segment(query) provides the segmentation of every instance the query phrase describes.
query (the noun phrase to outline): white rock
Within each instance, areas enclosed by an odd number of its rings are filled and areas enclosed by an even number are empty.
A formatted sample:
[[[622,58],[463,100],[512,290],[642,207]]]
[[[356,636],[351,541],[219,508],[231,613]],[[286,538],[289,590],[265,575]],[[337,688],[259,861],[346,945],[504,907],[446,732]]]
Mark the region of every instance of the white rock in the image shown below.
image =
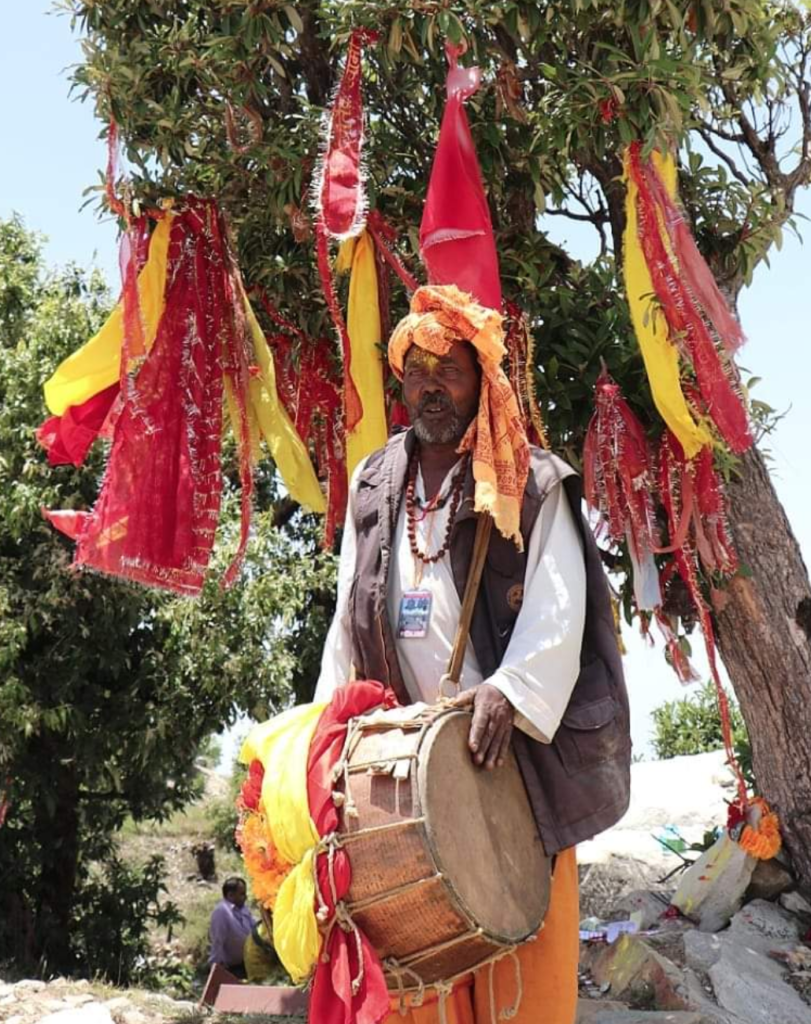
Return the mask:
[[[702,931],[715,932],[726,926],[742,904],[744,895],[757,862],[736,843],[725,832],[684,874],[672,902],[685,916],[696,922]]]
[[[126,997],[122,996],[119,996],[106,1000],[101,1004],[110,1011],[128,1008],[131,1006],[131,1001]]]
[[[722,938],[718,935],[696,930],[685,932],[683,939],[685,958],[688,965],[692,968],[707,974],[712,966],[719,960],[722,952]]]
[[[39,1018],[36,1024],[115,1024],[108,1010],[98,1003],[90,1003],[83,1006],[70,1008]]]
[[[149,1017],[139,1010],[135,1009],[126,1009],[116,1014],[122,1024],[149,1024]]]
[[[811,916],[811,904],[797,891],[784,893],[780,896],[778,901],[783,908],[792,913]]]
[[[730,928],[730,937],[744,944],[755,944],[761,948],[770,949],[780,944],[796,945],[800,938],[800,925],[796,917],[773,903],[762,900],[754,900],[734,915]],[[811,1021],[811,1010],[809,1010],[809,1021]]]
[[[709,973],[716,999],[721,1007],[737,1015],[746,1024],[809,1024],[811,1020],[811,1009],[785,980],[782,968],[762,953],[728,938],[723,944],[721,957],[710,969]]]
[[[82,993],[78,994],[68,994],[63,997],[65,1003],[71,1006],[80,1006],[90,1002],[94,1001],[95,997],[89,993]],[[106,1006],[106,1004],[104,1003],[100,1005]]]
[[[14,984],[14,991],[18,993],[21,992],[37,992],[46,988],[46,983],[43,981],[35,979],[24,979]]]

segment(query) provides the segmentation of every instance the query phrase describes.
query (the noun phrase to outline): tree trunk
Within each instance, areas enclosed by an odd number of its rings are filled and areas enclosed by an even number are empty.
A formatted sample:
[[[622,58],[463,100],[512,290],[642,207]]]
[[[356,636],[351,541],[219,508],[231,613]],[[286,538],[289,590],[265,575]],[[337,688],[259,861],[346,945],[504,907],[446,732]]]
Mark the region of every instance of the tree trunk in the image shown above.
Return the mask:
[[[754,771],[761,792],[780,817],[783,836],[802,887],[811,893],[811,584],[796,540],[772,485],[762,456],[755,448],[741,458],[741,476],[727,487],[730,526],[739,558],[752,574],[734,577],[727,592],[729,601],[717,616],[719,648],[740,705],[751,739]]]
[[[40,848],[40,872],[35,917],[36,952],[40,963],[47,970],[69,973],[75,965],[72,957],[70,940],[74,894],[76,888],[79,846],[79,783],[69,751],[45,734],[42,739],[43,764],[49,764],[53,773],[52,808],[44,800],[35,808],[35,836]]]

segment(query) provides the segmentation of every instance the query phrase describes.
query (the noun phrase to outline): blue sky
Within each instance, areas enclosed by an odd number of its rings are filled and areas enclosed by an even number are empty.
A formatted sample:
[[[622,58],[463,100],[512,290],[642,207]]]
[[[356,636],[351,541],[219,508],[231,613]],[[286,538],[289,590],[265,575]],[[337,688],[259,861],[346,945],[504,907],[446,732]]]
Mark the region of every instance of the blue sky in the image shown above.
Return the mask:
[[[66,17],[50,14],[47,0],[28,0],[6,5],[0,49],[0,136],[4,141],[0,173],[0,217],[21,213],[28,227],[49,236],[45,251],[52,264],[98,265],[113,286],[117,285],[117,250],[114,224],[110,218],[98,220],[91,207],[80,212],[83,190],[96,182],[107,157],[91,105],[69,100],[66,67],[80,59],[80,48]],[[740,301],[740,313],[748,341],[739,360],[752,374],[764,378],[753,394],[780,410],[790,410],[768,443],[773,454],[773,481],[807,559],[811,551],[811,459],[808,454],[811,443],[811,337],[811,222],[804,227],[809,243],[804,247],[788,234],[782,251],[773,253],[771,269],[761,268]],[[637,749],[644,749],[649,733],[649,711],[664,700],[680,696],[685,692],[664,664],[660,646],[650,651],[636,637],[626,637],[629,648],[626,667],[631,695],[633,732]],[[559,217],[550,225],[559,241],[567,237],[566,224]],[[811,193],[805,192],[797,208],[811,219]]]

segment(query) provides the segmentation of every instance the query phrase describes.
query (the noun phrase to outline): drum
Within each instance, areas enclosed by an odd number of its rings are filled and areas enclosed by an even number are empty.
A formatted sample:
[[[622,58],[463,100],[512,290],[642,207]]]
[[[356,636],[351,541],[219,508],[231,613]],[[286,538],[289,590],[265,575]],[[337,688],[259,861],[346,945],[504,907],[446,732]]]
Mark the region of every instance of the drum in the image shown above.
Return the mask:
[[[390,989],[446,982],[504,954],[537,934],[548,906],[550,872],[513,751],[502,766],[489,773],[473,764],[468,746],[471,713],[439,707],[379,712],[351,721],[336,786],[341,813],[341,844],[347,849],[353,875],[345,906],[355,923],[365,932],[384,964]]]

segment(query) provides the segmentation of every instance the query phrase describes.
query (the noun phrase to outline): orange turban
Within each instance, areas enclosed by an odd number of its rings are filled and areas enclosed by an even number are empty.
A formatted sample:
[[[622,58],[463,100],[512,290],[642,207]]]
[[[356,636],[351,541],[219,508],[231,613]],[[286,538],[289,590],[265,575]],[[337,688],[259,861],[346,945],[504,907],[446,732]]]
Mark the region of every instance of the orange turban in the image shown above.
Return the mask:
[[[520,529],[521,506],[529,470],[529,445],[516,397],[501,365],[505,352],[502,318],[497,311],[480,305],[454,285],[418,287],[411,298],[411,312],[396,327],[389,342],[388,355],[393,372],[402,381],[407,351],[414,345],[440,356],[446,355],[455,341],[468,341],[475,347],[482,372],[482,377],[478,412],[459,445],[459,452],[471,451],[475,487],[475,511],[489,513],[503,536],[514,540],[519,549],[523,547]]]

